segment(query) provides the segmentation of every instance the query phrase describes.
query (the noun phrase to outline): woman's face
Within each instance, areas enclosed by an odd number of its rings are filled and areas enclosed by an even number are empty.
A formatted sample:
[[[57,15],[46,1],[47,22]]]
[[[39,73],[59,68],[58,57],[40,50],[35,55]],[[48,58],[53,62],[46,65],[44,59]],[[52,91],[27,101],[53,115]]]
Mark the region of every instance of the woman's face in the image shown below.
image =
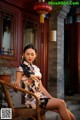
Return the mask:
[[[28,49],[27,49],[23,55],[23,56],[28,63],[32,63],[35,59],[36,57],[36,53],[34,49],[30,48]]]

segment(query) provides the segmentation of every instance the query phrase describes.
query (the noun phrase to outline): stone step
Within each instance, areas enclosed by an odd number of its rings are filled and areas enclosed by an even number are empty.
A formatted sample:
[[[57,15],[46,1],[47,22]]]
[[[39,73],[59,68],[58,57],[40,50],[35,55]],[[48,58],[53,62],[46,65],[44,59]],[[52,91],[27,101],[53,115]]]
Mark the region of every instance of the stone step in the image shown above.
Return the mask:
[[[71,112],[75,115],[76,119],[76,120],[80,120],[80,108],[79,110],[75,110]]]
[[[76,101],[66,101],[66,103],[68,106],[71,105],[80,105],[80,102]]]
[[[75,96],[65,96],[65,99],[67,106],[70,110],[70,111],[79,110],[80,108],[80,95],[78,94],[73,95]]]
[[[80,109],[80,105],[78,104],[72,104],[74,105],[70,104],[72,105],[68,104],[70,105],[67,104],[67,106],[70,111],[79,110]]]
[[[75,96],[65,96],[65,100],[68,101],[80,101],[80,95],[78,94],[73,95]]]
[[[76,110],[80,109],[80,105],[79,101],[75,100],[73,101],[69,100],[71,101],[66,101],[66,104],[70,111],[75,110]]]

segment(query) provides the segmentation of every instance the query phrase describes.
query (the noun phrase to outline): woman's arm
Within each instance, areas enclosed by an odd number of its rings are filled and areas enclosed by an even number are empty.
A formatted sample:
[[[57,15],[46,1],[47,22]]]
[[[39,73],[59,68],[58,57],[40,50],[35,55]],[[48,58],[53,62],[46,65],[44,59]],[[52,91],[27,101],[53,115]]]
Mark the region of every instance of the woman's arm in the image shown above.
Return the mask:
[[[23,72],[17,71],[16,74],[16,81],[14,83],[15,87],[20,87],[20,83],[22,76]]]
[[[49,98],[53,98],[52,97],[44,87],[42,84],[42,82],[40,82],[40,89],[43,93],[45,95]]]

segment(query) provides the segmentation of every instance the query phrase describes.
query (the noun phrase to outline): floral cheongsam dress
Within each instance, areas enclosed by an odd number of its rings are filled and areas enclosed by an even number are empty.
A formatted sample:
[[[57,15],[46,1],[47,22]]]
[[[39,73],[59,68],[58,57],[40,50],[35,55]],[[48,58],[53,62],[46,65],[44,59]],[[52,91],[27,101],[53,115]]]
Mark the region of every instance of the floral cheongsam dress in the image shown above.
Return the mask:
[[[40,102],[40,107],[45,108],[49,98],[46,97],[42,92],[39,87],[41,80],[42,74],[41,76],[40,70],[36,65],[32,64],[31,65],[25,61],[19,66],[20,67],[16,70],[19,71],[23,72],[22,81],[24,84],[25,85],[25,89],[35,94],[38,98]],[[34,108],[32,109],[36,108],[36,99],[32,96],[30,94],[26,94],[25,97],[25,106],[28,108]],[[38,82],[37,80],[34,80],[30,79],[30,76],[31,74],[36,76],[38,78]]]

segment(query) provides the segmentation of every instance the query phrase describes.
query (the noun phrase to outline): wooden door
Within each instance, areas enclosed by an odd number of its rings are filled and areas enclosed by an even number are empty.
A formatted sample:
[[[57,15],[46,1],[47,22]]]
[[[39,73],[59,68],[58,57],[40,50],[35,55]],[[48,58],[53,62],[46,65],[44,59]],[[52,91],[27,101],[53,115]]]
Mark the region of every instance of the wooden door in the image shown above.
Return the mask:
[[[65,78],[64,76],[65,80],[64,78],[65,82],[64,82],[65,84],[65,94],[70,95],[77,94],[78,92],[78,58],[77,54],[78,56],[77,45],[77,40],[75,36],[75,25],[73,24],[67,24],[69,25],[65,25],[65,30],[64,45],[64,70]]]

